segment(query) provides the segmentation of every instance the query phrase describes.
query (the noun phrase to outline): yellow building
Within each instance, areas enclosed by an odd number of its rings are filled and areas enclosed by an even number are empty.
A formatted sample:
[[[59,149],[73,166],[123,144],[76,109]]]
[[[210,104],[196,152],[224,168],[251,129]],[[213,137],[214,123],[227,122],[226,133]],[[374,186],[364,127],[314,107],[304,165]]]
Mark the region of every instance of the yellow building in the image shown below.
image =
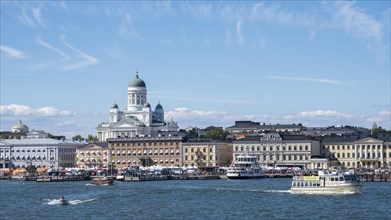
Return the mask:
[[[108,142],[99,142],[97,143],[93,143],[85,145],[86,146],[78,147],[76,150],[76,164],[78,168],[86,169],[91,168],[108,168],[109,160]]]
[[[117,168],[147,166],[158,165],[167,167],[172,166],[182,166],[181,156],[182,142],[182,137],[176,136],[161,136],[159,137],[146,137],[124,138],[114,138],[108,139],[110,155],[110,160],[115,168]]]
[[[204,167],[223,167],[231,165],[233,154],[233,148],[232,143],[215,141],[199,141],[201,142],[194,141],[189,142],[183,142],[183,166],[195,166],[199,168]]]
[[[359,136],[340,136],[332,137],[327,137],[323,138],[321,146],[322,146],[322,151],[323,157],[327,158],[330,160],[336,159],[337,163],[331,166],[341,166],[345,168],[370,168],[372,169],[386,167],[391,167],[391,155],[390,142],[386,142],[383,140],[370,137],[363,138],[359,139]]]

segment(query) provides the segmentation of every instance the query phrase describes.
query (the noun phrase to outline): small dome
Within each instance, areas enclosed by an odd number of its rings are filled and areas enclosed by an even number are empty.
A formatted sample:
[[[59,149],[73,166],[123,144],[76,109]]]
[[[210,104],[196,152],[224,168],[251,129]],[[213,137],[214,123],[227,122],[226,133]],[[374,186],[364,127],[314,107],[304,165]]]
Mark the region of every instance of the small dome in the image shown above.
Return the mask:
[[[19,122],[19,123],[15,125],[11,128],[11,132],[16,133],[25,133],[29,131],[29,128],[24,124],[20,121]]]
[[[149,103],[147,101],[144,105],[145,108],[150,108],[151,107]]]
[[[114,109],[118,109],[118,106],[115,102],[111,108]]]
[[[136,77],[132,80],[129,82],[128,87],[142,87],[146,88],[146,86],[145,82],[141,79],[139,78],[138,74],[138,70],[136,70]]]
[[[163,109],[162,105],[159,103],[156,107],[155,109]]]

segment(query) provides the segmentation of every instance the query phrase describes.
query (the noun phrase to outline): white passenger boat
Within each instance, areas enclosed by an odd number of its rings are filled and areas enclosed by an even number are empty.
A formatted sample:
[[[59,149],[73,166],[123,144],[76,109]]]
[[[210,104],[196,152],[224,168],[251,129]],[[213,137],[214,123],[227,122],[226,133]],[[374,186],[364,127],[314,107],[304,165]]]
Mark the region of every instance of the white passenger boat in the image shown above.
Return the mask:
[[[317,176],[293,176],[292,183],[291,192],[296,193],[355,193],[359,193],[363,182],[360,177],[352,173],[347,172],[345,173],[324,173],[323,171],[319,171]]]
[[[265,172],[264,171],[257,161],[257,156],[247,154],[237,156],[235,161],[227,170],[227,178],[230,179],[245,179],[258,178],[262,178],[266,176]]]

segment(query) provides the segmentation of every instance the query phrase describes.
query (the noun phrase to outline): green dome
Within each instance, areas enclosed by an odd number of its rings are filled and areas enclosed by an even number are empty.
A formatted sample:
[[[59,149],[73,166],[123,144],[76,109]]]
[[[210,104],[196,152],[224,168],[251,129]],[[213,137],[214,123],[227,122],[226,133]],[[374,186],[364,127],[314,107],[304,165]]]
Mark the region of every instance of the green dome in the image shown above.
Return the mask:
[[[128,87],[142,87],[146,88],[146,86],[145,82],[141,79],[139,78],[138,74],[138,70],[136,70],[136,77],[132,80],[129,82]]]
[[[159,103],[156,107],[155,109],[163,109],[162,105]]]
[[[24,124],[20,121],[19,122],[19,123],[13,126],[11,129],[12,132],[28,132],[29,128]]]
[[[147,101],[144,105],[144,107],[149,108],[151,107],[149,103]]]
[[[112,107],[112,109],[113,109],[117,108],[118,110],[118,106],[115,102]]]

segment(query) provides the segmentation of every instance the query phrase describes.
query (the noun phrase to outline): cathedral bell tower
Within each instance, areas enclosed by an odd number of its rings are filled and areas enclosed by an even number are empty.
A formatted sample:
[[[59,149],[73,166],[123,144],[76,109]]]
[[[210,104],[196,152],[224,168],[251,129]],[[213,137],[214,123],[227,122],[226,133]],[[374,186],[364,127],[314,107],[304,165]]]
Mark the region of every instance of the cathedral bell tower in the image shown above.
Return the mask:
[[[136,74],[135,78],[130,81],[128,85],[128,98],[127,111],[137,112],[138,111],[142,111],[144,104],[147,103],[147,91],[145,82],[141,79],[139,78],[138,73],[138,69],[136,69]]]

